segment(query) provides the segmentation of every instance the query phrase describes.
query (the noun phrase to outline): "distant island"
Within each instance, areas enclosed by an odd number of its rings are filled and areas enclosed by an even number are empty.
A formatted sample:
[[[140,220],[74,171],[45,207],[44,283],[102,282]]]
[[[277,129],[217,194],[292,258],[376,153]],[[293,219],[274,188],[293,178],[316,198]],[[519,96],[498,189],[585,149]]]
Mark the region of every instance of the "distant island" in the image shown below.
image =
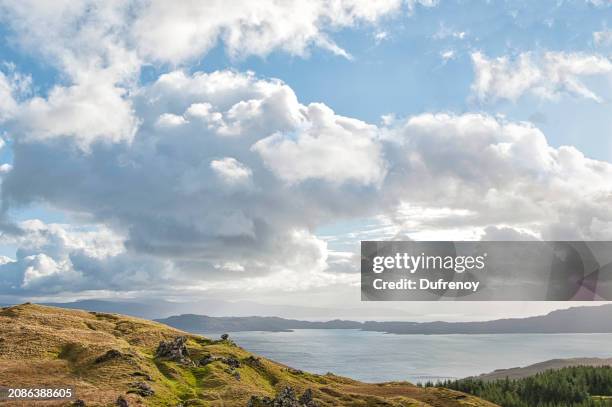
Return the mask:
[[[517,334],[542,333],[546,334],[565,333],[612,333],[612,303],[598,306],[585,306],[553,311],[545,315],[522,318],[514,318],[473,322],[417,322],[395,321],[384,322],[370,321],[362,322],[346,320],[332,320],[323,322],[288,319],[276,317],[214,317],[192,314],[184,314],[156,320],[167,325],[186,331],[197,333],[253,331],[285,332],[297,329],[355,329],[367,331],[402,334]]]

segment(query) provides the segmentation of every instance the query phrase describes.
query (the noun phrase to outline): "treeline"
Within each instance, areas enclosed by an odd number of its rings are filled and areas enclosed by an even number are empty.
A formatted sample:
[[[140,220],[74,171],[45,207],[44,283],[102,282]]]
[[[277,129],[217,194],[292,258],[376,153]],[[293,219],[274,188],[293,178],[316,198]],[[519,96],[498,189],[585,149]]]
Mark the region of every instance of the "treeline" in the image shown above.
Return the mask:
[[[551,370],[528,377],[519,379],[502,379],[491,381],[485,381],[475,378],[456,380],[449,380],[435,383],[431,382],[425,383],[424,387],[443,387],[471,394],[505,407],[595,407],[612,406],[612,388],[612,367],[608,366],[601,367],[569,367],[556,370]]]

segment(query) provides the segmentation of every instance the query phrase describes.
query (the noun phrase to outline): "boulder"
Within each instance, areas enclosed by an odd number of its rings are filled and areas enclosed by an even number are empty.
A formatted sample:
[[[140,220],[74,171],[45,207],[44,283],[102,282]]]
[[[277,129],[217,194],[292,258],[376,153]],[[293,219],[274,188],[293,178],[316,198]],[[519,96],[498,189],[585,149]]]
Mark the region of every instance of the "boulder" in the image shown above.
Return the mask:
[[[273,407],[274,403],[274,400],[266,396],[262,397],[258,396],[251,396],[251,397],[248,403],[247,402],[247,407]]]
[[[125,356],[119,351],[115,349],[111,349],[106,352],[102,355],[96,358],[94,362],[97,364],[103,363],[110,360],[117,358],[119,358]]]
[[[210,355],[206,355],[199,360],[198,363],[199,366],[205,366],[217,360],[216,358]]]
[[[151,396],[156,393],[155,392],[151,387],[151,386],[146,383],[142,382],[134,382],[136,383],[132,383],[132,388],[127,392],[137,394],[143,397],[147,397]]]
[[[274,401],[274,407],[301,407],[295,393],[294,388],[287,386],[279,393]]]
[[[313,393],[311,389],[307,389],[299,399],[299,402],[301,406],[308,407],[316,407],[318,406],[316,402],[314,401],[313,397]]]
[[[117,398],[115,405],[119,407],[129,407],[129,404],[125,397],[121,395]]]
[[[135,377],[141,377],[145,380],[149,381],[153,381],[153,378],[148,374],[143,372],[137,371],[132,373],[131,372],[130,376]]]
[[[241,365],[240,361],[237,359],[233,357],[229,356],[230,357],[222,358],[221,361],[232,368],[239,368]]]
[[[252,396],[247,405],[247,407],[318,407],[318,404],[314,401],[311,389],[307,389],[299,399],[296,396],[295,390],[292,387],[288,386],[281,390],[281,392],[273,399],[268,397]]]
[[[263,368],[263,365],[260,358],[258,357],[250,356],[246,358],[245,357],[244,362],[247,364],[255,368]]]
[[[180,336],[168,341],[164,341],[160,342],[156,351],[156,357],[174,361],[184,364],[191,365],[193,363],[189,357],[189,353],[186,346],[187,338],[184,336]]]

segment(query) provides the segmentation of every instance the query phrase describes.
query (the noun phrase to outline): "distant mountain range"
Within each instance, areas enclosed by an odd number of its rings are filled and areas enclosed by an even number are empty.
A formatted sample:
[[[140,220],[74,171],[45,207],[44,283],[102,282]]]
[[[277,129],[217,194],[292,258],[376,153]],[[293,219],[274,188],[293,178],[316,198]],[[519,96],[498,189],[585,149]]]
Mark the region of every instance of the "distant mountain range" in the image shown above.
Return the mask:
[[[80,309],[90,311],[113,313],[123,314],[146,319],[164,318],[175,315],[191,313],[196,314],[205,314],[211,316],[249,316],[253,315],[268,316],[275,316],[289,318],[299,318],[309,320],[323,320],[329,316],[330,308],[312,306],[282,305],[264,304],[251,301],[228,301],[213,299],[183,302],[176,302],[160,300],[142,301],[119,301],[91,299],[60,303],[56,302],[42,304],[61,308]],[[386,319],[395,318],[405,320],[412,317],[413,313],[392,308],[376,309],[369,309],[363,307],[334,310],[344,318],[367,319],[379,319],[382,314]],[[15,304],[0,304],[0,306],[7,306]]]
[[[212,317],[203,315],[189,314],[168,317],[167,318],[154,320],[185,331],[194,332],[223,332],[256,331],[285,332],[297,329],[363,329],[363,323],[354,321],[334,320],[324,322],[306,321],[276,317],[262,317],[258,316],[246,317]]]
[[[399,334],[502,334],[525,333],[612,333],[612,303],[598,306],[585,306],[553,311],[545,315],[530,317],[474,322],[407,322],[399,321],[381,322],[371,321],[361,322],[345,320],[334,320],[323,322],[317,322],[275,317],[215,317],[192,314],[185,314],[155,320],[187,332],[201,333],[252,331],[289,331],[295,329],[352,329]]]

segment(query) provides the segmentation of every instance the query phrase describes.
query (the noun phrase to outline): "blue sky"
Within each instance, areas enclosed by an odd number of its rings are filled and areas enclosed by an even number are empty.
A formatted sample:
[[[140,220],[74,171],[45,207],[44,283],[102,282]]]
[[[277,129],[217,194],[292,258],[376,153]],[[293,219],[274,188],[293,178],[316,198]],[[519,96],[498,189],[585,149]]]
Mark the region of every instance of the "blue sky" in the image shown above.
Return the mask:
[[[526,98],[518,103],[480,104],[470,100],[470,87],[474,76],[470,53],[480,51],[491,57],[514,55],[528,51],[560,51],[610,54],[610,46],[596,46],[593,37],[593,32],[607,30],[610,9],[583,1],[502,2],[488,1],[472,2],[448,1],[431,8],[420,7],[411,15],[387,18],[380,27],[365,26],[341,30],[332,34],[333,39],[353,56],[352,60],[337,57],[324,50],[312,49],[308,58],[288,57],[284,52],[275,52],[264,58],[254,56],[243,59],[229,58],[221,45],[217,47],[192,69],[198,70],[225,69],[251,70],[262,76],[280,78],[291,86],[305,103],[323,101],[339,113],[377,123],[382,115],[392,113],[403,116],[432,111],[450,111],[458,113],[476,110],[505,114],[515,120],[532,120],[534,115],[546,117],[545,123],[538,122],[554,145],[573,144],[593,158],[610,160],[612,156],[609,133],[612,129],[609,100],[600,106],[565,98],[547,104]],[[609,79],[598,82],[595,78],[594,86],[611,94]],[[444,62],[441,53],[453,51],[453,59]],[[386,33],[386,39],[376,40],[376,33]]]
[[[605,0],[539,1],[324,0],[278,4],[273,1],[188,3],[117,1],[102,4],[86,0],[48,5],[0,0],[0,129],[4,145],[0,152],[3,208],[0,239],[0,300],[97,298],[222,298],[308,304],[314,299],[336,311],[344,306],[376,307],[359,303],[357,250],[361,239],[612,239],[611,186],[612,134],[612,3]],[[546,304],[532,307],[492,306],[491,315],[551,309],[558,305]],[[438,315],[455,312],[445,305],[435,305]]]

